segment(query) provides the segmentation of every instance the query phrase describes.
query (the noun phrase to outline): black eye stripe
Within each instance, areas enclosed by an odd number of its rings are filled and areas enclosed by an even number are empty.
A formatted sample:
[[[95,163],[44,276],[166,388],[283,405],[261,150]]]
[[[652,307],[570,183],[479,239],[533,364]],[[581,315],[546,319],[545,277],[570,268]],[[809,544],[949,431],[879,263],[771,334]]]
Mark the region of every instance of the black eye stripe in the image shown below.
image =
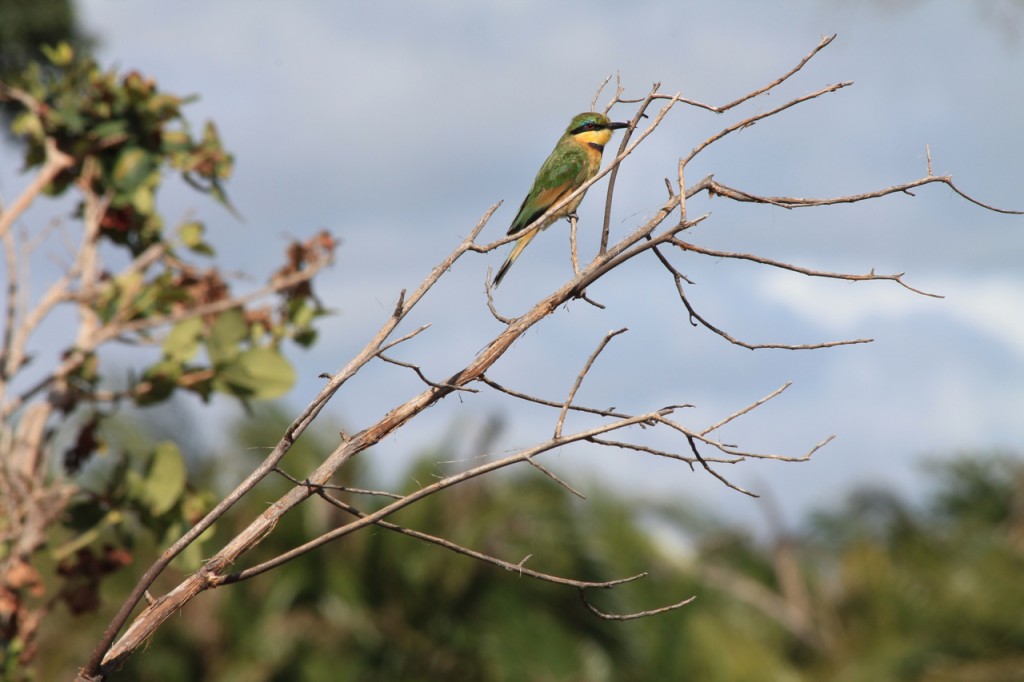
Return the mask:
[[[587,122],[570,131],[574,135],[580,133],[603,128],[600,124],[593,122]]]

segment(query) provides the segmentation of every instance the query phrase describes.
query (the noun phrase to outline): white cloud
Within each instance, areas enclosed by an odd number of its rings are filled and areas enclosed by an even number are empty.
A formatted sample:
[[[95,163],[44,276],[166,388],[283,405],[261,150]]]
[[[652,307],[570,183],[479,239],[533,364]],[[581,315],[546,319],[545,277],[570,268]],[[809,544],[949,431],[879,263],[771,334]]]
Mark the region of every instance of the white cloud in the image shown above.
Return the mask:
[[[779,272],[762,274],[758,293],[773,303],[786,308],[809,324],[835,332],[847,332],[852,329],[867,327],[869,322],[885,319],[904,318],[909,315],[933,315],[946,317],[976,333],[989,337],[1018,355],[1024,356],[1024,282],[1004,275],[981,278],[951,278],[929,282],[927,289],[945,296],[943,300],[922,297],[896,286],[877,283],[870,292],[864,284],[835,284]]]

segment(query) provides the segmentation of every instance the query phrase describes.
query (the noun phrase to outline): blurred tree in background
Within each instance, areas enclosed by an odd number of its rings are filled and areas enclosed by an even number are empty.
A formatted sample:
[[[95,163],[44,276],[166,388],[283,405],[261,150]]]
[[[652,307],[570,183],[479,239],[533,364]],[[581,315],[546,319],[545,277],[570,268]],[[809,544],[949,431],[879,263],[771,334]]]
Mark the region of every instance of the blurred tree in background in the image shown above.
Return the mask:
[[[383,529],[356,535],[288,563],[267,576],[233,585],[189,606],[114,679],[253,681],[300,680],[565,680],[840,681],[1007,682],[1024,678],[1024,463],[1010,455],[965,455],[925,464],[934,484],[924,500],[915,504],[882,489],[864,489],[810,519],[801,533],[765,539],[673,502],[647,502],[622,498],[594,483],[583,503],[535,472],[478,481],[412,507],[399,522],[499,556],[527,558],[533,568],[589,577],[651,572],[647,579],[594,598],[602,610],[612,611],[626,603],[644,608],[662,605],[667,595],[694,594],[698,599],[687,608],[651,618],[615,623],[595,618],[569,590],[518,576]],[[43,634],[41,679],[67,678],[95,640],[89,627],[63,614]],[[309,534],[337,523],[324,508],[306,505],[282,522],[289,524],[256,551],[267,558],[286,549],[288,536]],[[285,411],[259,408],[255,418],[235,425],[236,440],[257,452],[288,423]],[[410,481],[441,474],[453,453],[443,445],[424,454],[402,478]],[[192,481],[198,489],[209,489],[239,464],[224,453],[205,462]],[[291,453],[299,470],[333,440],[335,430],[325,426],[299,443]],[[371,489],[377,484],[360,467],[344,485]],[[127,575],[110,582],[108,605],[131,586]],[[238,530],[222,522],[216,535],[229,538]],[[273,485],[289,486],[285,479],[263,484],[270,500]],[[101,628],[105,613],[90,617]],[[241,504],[258,505],[259,494]]]

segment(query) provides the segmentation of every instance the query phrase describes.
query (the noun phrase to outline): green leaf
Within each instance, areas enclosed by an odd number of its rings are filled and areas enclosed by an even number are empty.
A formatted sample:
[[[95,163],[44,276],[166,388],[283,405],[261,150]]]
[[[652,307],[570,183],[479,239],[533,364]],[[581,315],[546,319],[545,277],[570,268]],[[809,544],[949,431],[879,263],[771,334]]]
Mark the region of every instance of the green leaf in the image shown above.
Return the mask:
[[[209,491],[197,492],[190,492],[186,491],[182,497],[180,506],[181,520],[174,523],[165,536],[165,540],[161,545],[166,546],[178,539],[182,533],[196,524],[216,504],[217,498]],[[206,543],[213,539],[217,527],[215,523],[198,536],[171,564],[180,570],[190,572],[197,570],[209,555]]]
[[[31,111],[24,111],[16,116],[13,120],[10,127],[13,134],[17,136],[26,136],[35,139],[41,140],[45,135],[44,127],[42,122],[38,115]]]
[[[197,317],[192,317],[177,323],[164,340],[162,346],[162,350],[167,357],[180,361],[187,361],[194,357],[199,347],[199,341],[203,328],[202,321]]]
[[[170,129],[162,131],[161,136],[162,149],[164,153],[169,154],[187,152],[191,147],[191,140],[187,132],[181,130]]]
[[[59,120],[67,131],[78,138],[85,129],[87,121],[82,114],[81,106],[79,102],[75,101],[59,108],[57,112],[59,115]]]
[[[141,185],[131,194],[131,204],[140,215],[149,215],[153,213],[154,209],[154,195],[152,189],[146,185]]]
[[[317,315],[317,310],[304,299],[296,299],[296,305],[290,306],[290,315],[293,325],[301,329],[309,326]]]
[[[104,121],[92,127],[92,133],[100,143],[110,143],[125,135],[128,129],[128,122],[123,119],[116,119]]]
[[[217,317],[213,324],[206,342],[207,350],[211,363],[215,366],[230,362],[239,356],[240,351],[239,344],[247,335],[247,326],[241,308],[234,308],[223,312]]]
[[[247,350],[240,354],[235,361],[225,366],[217,375],[217,389],[239,397],[248,397],[260,399],[270,399],[279,397],[285,393],[295,384],[295,372],[292,366],[276,349],[261,347]]]
[[[191,221],[183,224],[179,227],[179,236],[185,246],[189,248],[192,248],[202,242],[204,231],[204,226],[201,222],[195,221]]]
[[[205,226],[202,222],[196,221],[190,221],[183,224],[179,227],[179,237],[184,245],[190,250],[207,255],[212,255],[213,250],[203,239],[205,231]]]
[[[171,509],[178,501],[185,489],[187,473],[184,460],[178,448],[173,442],[165,441],[156,445],[143,485],[141,499],[148,507],[149,511],[155,516],[163,515]]]
[[[153,95],[148,101],[147,106],[148,111],[162,118],[169,118],[177,115],[181,102],[179,97],[163,93]]]
[[[131,146],[125,148],[119,155],[113,170],[112,181],[122,191],[129,194],[133,193],[148,177],[153,166],[150,156],[145,150],[139,147]]]
[[[67,508],[63,517],[65,527],[72,530],[82,532],[100,523],[109,512],[105,510],[103,505],[91,498],[83,498],[77,500]]]
[[[55,46],[47,45],[41,45],[40,49],[47,59],[56,66],[63,67],[70,65],[74,59],[74,51],[68,43],[61,42]]]
[[[142,288],[132,301],[133,318],[148,317],[157,312],[157,307],[161,296],[164,292],[165,287],[161,286],[160,282],[154,282]]]
[[[318,333],[314,328],[309,328],[297,333],[293,335],[293,341],[300,346],[304,348],[309,348],[315,343]]]
[[[106,512],[87,528],[64,543],[51,550],[51,556],[57,561],[61,561],[69,557],[79,550],[96,542],[104,536],[109,528],[116,527],[124,521],[124,513],[118,509],[112,509]],[[98,505],[91,505],[98,510]]]
[[[158,403],[169,398],[177,387],[177,382],[184,372],[181,359],[167,358],[147,368],[143,374],[143,379],[149,383],[148,390],[135,396],[136,404],[142,406]]]

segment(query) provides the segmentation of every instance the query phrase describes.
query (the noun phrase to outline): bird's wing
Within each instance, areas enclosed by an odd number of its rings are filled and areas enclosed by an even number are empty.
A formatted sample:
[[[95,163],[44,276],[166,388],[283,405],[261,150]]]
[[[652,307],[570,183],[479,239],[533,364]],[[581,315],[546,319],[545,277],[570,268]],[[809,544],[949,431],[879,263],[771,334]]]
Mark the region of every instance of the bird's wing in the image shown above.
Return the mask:
[[[510,227],[508,234],[513,234],[521,230],[545,213],[548,209],[586,181],[588,169],[588,160],[584,151],[567,150],[561,154],[557,148],[545,162],[535,178],[533,187],[523,202],[515,219]]]

